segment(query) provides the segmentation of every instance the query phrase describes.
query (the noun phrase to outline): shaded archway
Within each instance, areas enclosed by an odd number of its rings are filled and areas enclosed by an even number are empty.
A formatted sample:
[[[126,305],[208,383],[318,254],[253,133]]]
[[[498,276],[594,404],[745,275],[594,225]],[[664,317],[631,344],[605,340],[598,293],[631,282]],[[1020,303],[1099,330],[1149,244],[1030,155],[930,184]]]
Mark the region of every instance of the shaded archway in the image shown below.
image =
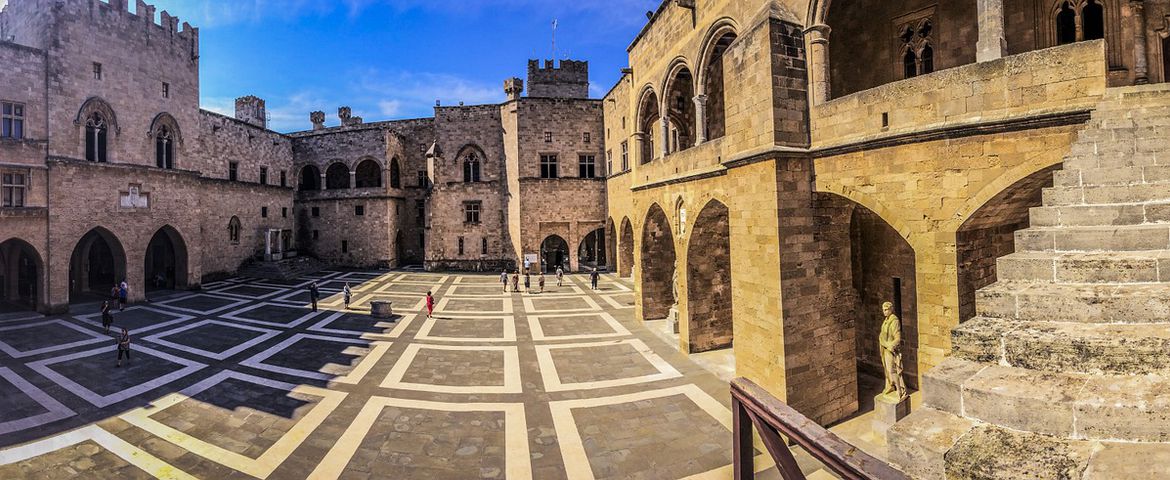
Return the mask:
[[[382,186],[382,174],[380,165],[375,160],[367,159],[360,162],[355,169],[355,188],[374,188]]]
[[[71,302],[84,301],[87,294],[99,295],[103,299],[109,298],[112,287],[126,279],[126,256],[121,242],[109,231],[101,227],[95,227],[80,238],[71,254],[70,267],[70,298]]]
[[[667,318],[676,300],[674,286],[676,263],[676,255],[673,237],[667,216],[659,205],[653,204],[646,217],[643,229],[641,255],[639,262],[641,272],[643,320],[654,320]]]
[[[403,266],[407,264],[407,252],[404,243],[404,236],[402,231],[398,230],[395,237],[395,247],[397,267],[401,268]]]
[[[397,157],[392,158],[390,166],[390,188],[401,188],[401,169],[399,161]]]
[[[557,235],[550,235],[543,240],[541,246],[541,257],[540,259],[543,271],[547,273],[555,272],[556,268],[560,266],[566,271],[570,270],[569,248],[567,242],[561,237]]]
[[[1056,165],[1033,173],[1018,181],[997,194],[981,206],[956,231],[956,244],[959,308],[959,322],[965,322],[976,315],[975,295],[976,291],[996,281],[997,258],[1014,253],[1014,236],[1016,231],[1027,228],[1030,221],[1030,209],[1042,205],[1042,189],[1053,186],[1053,173],[1062,166]]]
[[[850,241],[851,279],[856,295],[856,348],[858,371],[872,378],[884,378],[878,339],[884,319],[881,310],[882,303],[891,302],[901,321],[903,345],[903,364],[906,382],[910,388],[917,388],[918,368],[917,356],[918,344],[915,251],[903,236],[879,215],[863,206],[855,204],[850,220]]]
[[[658,153],[655,148],[660,122],[659,102],[656,94],[653,90],[648,88],[639,103],[637,128],[641,143],[639,150],[639,162],[643,164],[652,161]]]
[[[606,232],[606,263],[607,271],[612,272],[617,272],[617,240],[616,227],[612,218],[607,219]]]
[[[305,191],[314,191],[320,189],[320,171],[315,165],[306,165],[301,168],[298,185],[298,190]]]
[[[13,238],[0,243],[0,312],[13,309],[18,310],[37,309],[43,300],[41,291],[44,271],[42,258],[32,245],[20,239]]]
[[[712,42],[709,47],[705,62],[699,68],[703,69],[702,93],[705,97],[704,119],[705,139],[711,140],[723,137],[726,131],[726,106],[724,54],[728,48],[737,38],[736,34],[729,28],[725,28]]]
[[[628,217],[624,217],[621,224],[621,237],[618,249],[618,255],[619,259],[618,266],[618,272],[620,277],[625,278],[631,277],[633,273],[634,253],[634,235],[632,226]]]
[[[582,240],[578,249],[578,264],[580,269],[591,269],[597,267],[604,266],[606,263],[607,252],[605,247],[606,237],[604,228],[598,228],[586,235]]]
[[[687,305],[689,333],[689,351],[693,353],[729,347],[733,344],[733,304],[731,284],[731,266],[730,233],[728,209],[722,202],[712,200],[700,212],[695,221],[687,251]]]
[[[187,286],[187,251],[185,243],[181,235],[172,227],[168,225],[157,230],[150,240],[145,253],[144,266],[144,283],[147,291],[183,288]]]
[[[348,167],[344,164],[339,162],[335,162],[328,167],[326,171],[326,189],[343,189],[350,188],[350,177]]]
[[[690,70],[685,64],[679,63],[673,70],[666,84],[665,92],[666,108],[668,123],[668,151],[673,153],[692,147],[695,141],[694,131],[696,123],[696,116],[694,98],[694,80]]]

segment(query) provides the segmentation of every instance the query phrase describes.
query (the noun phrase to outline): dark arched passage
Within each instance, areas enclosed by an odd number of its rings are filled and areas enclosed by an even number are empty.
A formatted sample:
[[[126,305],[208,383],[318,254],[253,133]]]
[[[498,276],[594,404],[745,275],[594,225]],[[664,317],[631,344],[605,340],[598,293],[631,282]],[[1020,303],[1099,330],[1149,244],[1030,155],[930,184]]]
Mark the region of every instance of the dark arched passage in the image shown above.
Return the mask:
[[[360,162],[355,169],[355,178],[356,188],[374,188],[382,186],[382,174],[380,165],[375,160],[367,159]]]
[[[22,240],[13,238],[0,243],[0,312],[10,309],[37,309],[43,301],[41,289],[43,282],[44,263],[41,257],[32,245]]]
[[[658,152],[655,146],[661,130],[660,126],[660,113],[658,96],[653,90],[649,90],[644,95],[639,105],[637,129],[641,136],[641,142],[639,162],[644,164],[653,160]]]
[[[620,243],[618,249],[619,255],[618,272],[620,277],[625,278],[631,277],[633,273],[634,253],[634,235],[632,226],[628,217],[624,217],[621,224],[621,232]]]
[[[320,171],[315,165],[305,165],[300,171],[298,186],[298,190],[305,191],[312,191],[320,189]]]
[[[690,235],[690,241],[687,251],[687,300],[689,347],[691,354],[731,346],[733,339],[733,312],[729,215],[727,207],[720,202],[713,200],[707,204],[699,214]]]
[[[98,295],[103,298],[109,298],[112,287],[126,279],[126,256],[121,242],[109,231],[101,227],[95,227],[80,238],[72,253],[70,263],[70,298],[72,302],[85,301],[86,294]]]
[[[390,188],[401,188],[401,167],[399,161],[397,157],[392,158],[390,165]]]
[[[566,271],[570,270],[569,248],[567,242],[561,237],[557,235],[550,235],[543,240],[541,246],[541,263],[544,272],[549,273],[555,272],[556,268],[560,266]]]
[[[581,242],[578,249],[578,262],[579,268],[586,269],[591,269],[597,267],[604,266],[606,263],[607,252],[605,247],[606,237],[604,228],[598,228],[586,235]]]
[[[667,216],[660,206],[653,204],[648,212],[643,229],[641,255],[639,263],[641,270],[643,320],[654,320],[667,318],[676,300],[675,293],[676,255],[673,237]]]
[[[187,286],[187,248],[181,235],[172,227],[168,225],[161,228],[152,236],[145,253],[144,272],[145,287],[147,291],[182,288]]]
[[[669,81],[666,93],[666,109],[669,125],[668,130],[669,136],[668,143],[669,151],[673,153],[694,146],[695,138],[694,131],[696,123],[696,112],[694,100],[694,79],[690,70],[683,65],[678,67]]]
[[[342,163],[338,162],[330,165],[326,171],[326,189],[343,189],[350,188],[350,177],[348,167]]]

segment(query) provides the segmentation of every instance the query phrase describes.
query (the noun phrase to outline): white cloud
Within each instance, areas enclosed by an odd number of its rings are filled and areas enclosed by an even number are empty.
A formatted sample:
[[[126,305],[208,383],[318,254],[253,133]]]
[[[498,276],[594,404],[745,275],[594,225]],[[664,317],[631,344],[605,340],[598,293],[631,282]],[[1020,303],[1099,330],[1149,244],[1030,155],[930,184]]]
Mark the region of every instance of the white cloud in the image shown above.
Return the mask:
[[[383,100],[378,102],[379,110],[382,115],[388,117],[394,117],[400,114],[402,110],[402,102],[399,100]]]

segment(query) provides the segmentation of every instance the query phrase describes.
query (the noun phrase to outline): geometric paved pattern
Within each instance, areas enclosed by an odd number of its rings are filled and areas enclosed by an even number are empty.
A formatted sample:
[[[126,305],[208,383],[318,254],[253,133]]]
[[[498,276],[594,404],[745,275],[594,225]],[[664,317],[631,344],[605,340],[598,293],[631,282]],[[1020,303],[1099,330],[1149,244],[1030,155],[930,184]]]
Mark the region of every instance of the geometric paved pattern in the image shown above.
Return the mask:
[[[285,285],[239,277],[209,284],[202,292],[182,293],[115,313],[115,327],[129,326],[133,339],[133,360],[115,369],[114,340],[102,333],[97,306],[75,306],[73,315],[0,321],[0,478],[396,478],[466,479],[471,478],[603,479],[632,478],[730,478],[731,418],[727,386],[632,320],[632,291],[628,282],[604,275],[599,291],[589,290],[587,276],[570,276],[561,288],[550,277],[543,294],[503,293],[494,276],[380,271],[352,272],[327,271]],[[397,318],[376,320],[367,314],[372,300],[392,301]],[[318,280],[324,296],[319,313],[308,309],[305,286]],[[428,290],[437,296],[436,318],[426,318],[422,296]],[[343,310],[339,290],[347,281],[354,291],[352,310]],[[770,463],[765,453],[756,464],[762,469]]]

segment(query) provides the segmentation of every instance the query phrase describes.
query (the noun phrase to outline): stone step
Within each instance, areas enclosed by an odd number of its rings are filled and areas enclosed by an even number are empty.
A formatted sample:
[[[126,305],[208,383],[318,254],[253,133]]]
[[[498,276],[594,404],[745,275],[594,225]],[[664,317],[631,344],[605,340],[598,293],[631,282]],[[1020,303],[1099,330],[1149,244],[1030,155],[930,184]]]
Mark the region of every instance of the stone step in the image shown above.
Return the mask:
[[[987,317],[1027,321],[1036,320],[1077,323],[1160,323],[1170,319],[1170,285],[1162,283],[1150,284],[1070,284],[1015,282],[1005,282],[1001,281],[976,291],[977,314]]]
[[[1038,370],[1094,374],[1126,375],[1165,374],[1170,373],[1170,332],[1170,323],[1122,324],[1093,324],[1040,321],[1016,321],[985,317],[977,317],[962,324],[951,332],[954,358]]]
[[[1045,206],[1078,205],[1086,204],[1093,205],[1127,203],[1138,203],[1164,201],[1170,200],[1170,185],[1155,183],[1141,183],[1126,185],[1104,185],[1060,186],[1048,187],[1043,190],[1043,201]]]
[[[1170,222],[1170,202],[1151,202],[1134,204],[1082,205],[1035,207],[1030,209],[1030,225],[1034,227],[1043,227],[1112,226],[1152,224]]]
[[[1149,251],[1101,252],[1092,253],[1082,252],[1071,253],[1026,251],[1013,253],[997,259],[996,277],[1005,281],[1028,281],[1062,283],[1141,283],[1170,282],[1170,250],[1154,250]]]
[[[914,411],[891,427],[887,435],[889,460],[917,480],[941,480],[946,478],[945,454],[954,446],[956,442],[975,427],[977,423],[946,412],[928,408],[921,408]]]
[[[1054,172],[1054,186],[1061,187],[1118,185],[1149,184],[1170,184],[1170,165],[1147,165],[1103,168],[1099,167],[1073,168],[1066,164],[1065,169]]]
[[[948,383],[950,388],[940,390],[959,395],[958,401],[944,393],[934,394],[925,404],[960,416],[1017,430],[1079,440],[1114,440],[1148,442],[1170,442],[1170,378],[1156,374],[1134,375],[1092,375],[1038,370],[974,362],[952,357],[944,369],[933,369],[925,374],[924,389]]]
[[[1064,251],[1068,252],[1160,250],[1170,248],[1170,224],[1142,224],[1140,225],[1031,227],[1015,232],[1015,243],[1016,251]]]
[[[1063,160],[1063,167],[1067,169],[1109,169],[1165,165],[1170,161],[1170,155],[1164,152],[1154,153],[1146,153],[1128,152],[1122,153],[1113,152],[1109,153],[1069,153]]]

